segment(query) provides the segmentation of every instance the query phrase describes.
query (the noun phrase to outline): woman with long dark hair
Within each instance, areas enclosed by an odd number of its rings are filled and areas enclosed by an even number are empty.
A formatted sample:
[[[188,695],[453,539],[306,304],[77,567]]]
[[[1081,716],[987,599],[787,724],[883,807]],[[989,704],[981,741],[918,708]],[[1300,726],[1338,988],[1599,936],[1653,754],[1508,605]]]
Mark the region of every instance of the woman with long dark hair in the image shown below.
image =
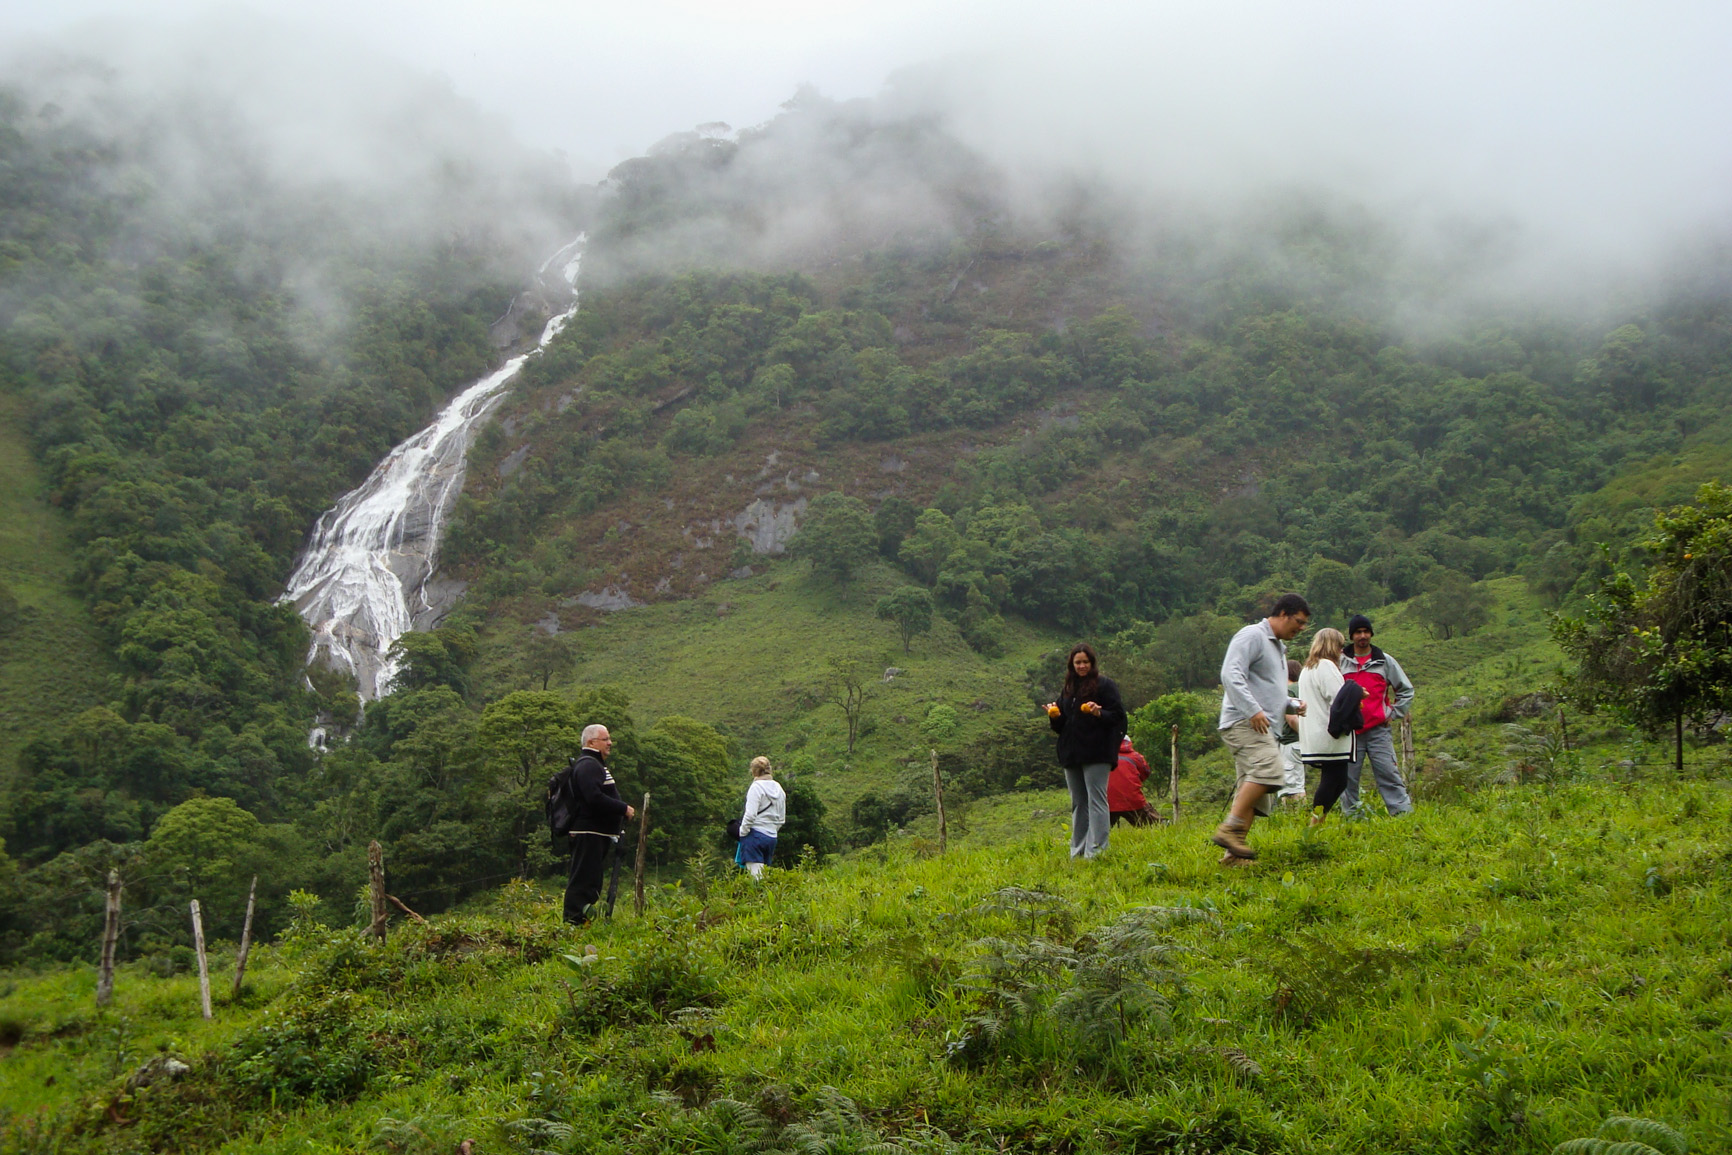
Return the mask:
[[[1100,674],[1095,651],[1085,643],[1077,643],[1067,655],[1065,680],[1059,698],[1045,707],[1053,730],[1057,733],[1057,758],[1064,770],[1072,806],[1071,856],[1093,859],[1107,847],[1110,825],[1108,783],[1128,722],[1116,684]]]

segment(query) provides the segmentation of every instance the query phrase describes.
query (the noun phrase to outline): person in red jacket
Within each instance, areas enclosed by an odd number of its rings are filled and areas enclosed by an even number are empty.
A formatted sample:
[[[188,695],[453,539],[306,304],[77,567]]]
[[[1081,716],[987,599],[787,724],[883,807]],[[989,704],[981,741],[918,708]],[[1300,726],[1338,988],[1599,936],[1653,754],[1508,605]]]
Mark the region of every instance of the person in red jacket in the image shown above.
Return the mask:
[[[1131,741],[1127,735],[1120,742],[1118,760],[1110,775],[1108,785],[1108,803],[1111,823],[1115,824],[1121,821],[1138,826],[1151,825],[1163,821],[1143,795],[1142,784],[1149,776],[1150,770],[1145,758],[1133,748]]]

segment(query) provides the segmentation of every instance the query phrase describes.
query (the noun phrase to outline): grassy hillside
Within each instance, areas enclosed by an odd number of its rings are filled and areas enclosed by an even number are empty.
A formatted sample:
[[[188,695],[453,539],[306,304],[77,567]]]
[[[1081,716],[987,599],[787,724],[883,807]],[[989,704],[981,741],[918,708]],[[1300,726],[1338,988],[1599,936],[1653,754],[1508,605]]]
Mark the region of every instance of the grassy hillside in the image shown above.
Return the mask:
[[[1543,1152],[1622,1113],[1679,1127],[1702,1153],[1732,1144],[1724,1037],[1732,1027],[1732,950],[1727,942],[1730,797],[1718,784],[1671,782],[1489,789],[1396,821],[1333,824],[1310,836],[1295,813],[1259,825],[1257,865],[1224,871],[1204,839],[1213,814],[1195,813],[1173,828],[1119,831],[1101,862],[1068,861],[1061,828],[1027,795],[978,808],[974,833],[941,856],[927,839],[904,836],[829,869],[777,872],[761,887],[734,876],[652,889],[644,919],[628,910],[580,935],[558,929],[551,893],[508,888],[484,910],[396,928],[384,949],[309,923],[254,964],[248,995],[201,1023],[192,982],[123,967],[114,1008],[93,1009],[89,968],[10,978],[0,992],[0,1028],[11,1052],[0,1066],[0,1150],[446,1152],[468,1137],[484,1152],[859,1151],[883,1139],[917,1151],[1143,1152]],[[185,1078],[127,1090],[128,1076],[155,1054],[188,1060]]]
[[[1001,656],[990,659],[969,648],[941,614],[905,655],[893,627],[872,614],[873,601],[900,580],[888,567],[873,568],[852,587],[840,592],[811,577],[803,563],[783,562],[749,579],[719,583],[704,597],[619,611],[577,634],[578,657],[568,683],[626,686],[642,719],[680,714],[715,720],[739,743],[741,757],[767,751],[783,767],[799,758],[839,822],[856,797],[909,782],[924,793],[928,749],[960,750],[1014,718],[1034,716],[1029,666],[1073,638],[1015,622]],[[1435,773],[1487,781],[1509,776],[1524,756],[1510,747],[1560,736],[1558,707],[1550,695],[1563,659],[1550,635],[1547,607],[1522,578],[1502,577],[1480,584],[1491,599],[1490,622],[1469,634],[1443,639],[1433,636],[1416,601],[1398,602],[1374,611],[1378,643],[1397,657],[1418,688],[1413,712],[1416,776],[1430,763]],[[1664,751],[1604,719],[1566,716],[1574,767],[1610,771],[1627,761],[1626,772],[1663,757]],[[900,670],[889,683],[875,681],[856,753],[848,757],[844,713],[819,692],[834,663],[857,660],[873,671]],[[1184,759],[1180,792],[1193,803],[1214,804],[1231,788],[1231,766],[1223,746],[1209,741],[1204,753]],[[1691,768],[1706,775],[1725,762],[1724,746],[1693,746],[1687,754]],[[957,728],[939,739],[921,725],[939,704],[955,711]],[[508,678],[510,637],[497,637],[488,650]],[[1218,690],[1201,690],[1197,696],[1209,707],[1218,701]],[[1164,769],[1165,749],[1150,752]],[[1037,738],[1041,758],[1051,744]]]
[[[893,624],[875,618],[875,599],[906,581],[885,566],[873,566],[841,590],[811,575],[803,562],[778,562],[751,578],[716,583],[703,596],[616,612],[577,634],[578,657],[571,683],[608,683],[626,688],[636,713],[649,720],[674,713],[711,720],[736,739],[744,757],[767,751],[781,764],[807,756],[826,800],[845,805],[861,792],[893,785],[894,763],[913,758],[924,768],[930,746],[955,748],[1015,715],[1030,713],[1025,669],[1036,656],[1070,641],[1063,634],[1018,622],[1005,628],[1003,653],[988,659],[969,647],[943,615],[935,615],[931,632],[914,638],[906,654]],[[869,697],[856,751],[849,757],[843,711],[824,700],[824,687],[836,663],[857,662],[867,675]],[[956,728],[937,739],[920,726],[938,704],[955,711]],[[504,662],[514,638],[499,636],[495,649]]]
[[[64,525],[45,499],[45,488],[25,437],[22,402],[14,396],[0,395],[0,589],[18,604],[0,606],[7,619],[0,626],[0,726],[0,781],[12,775],[17,753],[26,738],[52,721],[104,700],[112,668],[84,605],[70,593],[72,554]]]

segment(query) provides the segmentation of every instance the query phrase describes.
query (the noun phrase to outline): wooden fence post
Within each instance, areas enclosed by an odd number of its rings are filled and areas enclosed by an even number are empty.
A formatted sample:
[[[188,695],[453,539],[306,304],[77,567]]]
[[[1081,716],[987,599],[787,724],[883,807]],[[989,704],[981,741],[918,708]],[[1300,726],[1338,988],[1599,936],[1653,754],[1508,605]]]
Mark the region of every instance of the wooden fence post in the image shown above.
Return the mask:
[[[947,850],[947,820],[938,753],[935,749],[931,749],[931,761],[933,774],[941,854]]]
[[[1404,715],[1401,720],[1400,730],[1402,749],[1402,758],[1401,771],[1405,786],[1410,790],[1413,786],[1414,770],[1414,751],[1411,715]]]
[[[255,909],[257,877],[255,873],[252,878],[243,926],[243,930],[237,954],[236,968],[231,997],[231,1001],[238,999],[241,992],[244,974],[250,952],[252,927]]]
[[[650,806],[651,796],[647,791],[644,796],[638,817],[640,825],[636,855],[634,878],[634,909],[636,914],[641,917],[645,908],[644,882],[647,854],[647,836],[648,824],[647,819]]]
[[[370,842],[368,850],[370,881],[371,922],[369,930],[382,945],[386,936],[387,911],[385,893],[385,884],[382,848],[377,840]]]
[[[201,1005],[203,1018],[207,1020],[213,1019],[207,957],[200,905],[198,899],[192,899],[190,905],[190,910],[198,968]]]
[[[1179,727],[1176,723],[1171,728],[1170,740],[1171,762],[1170,789],[1173,812],[1173,820],[1178,821],[1180,810],[1180,805],[1178,779],[1179,773],[1179,754],[1178,743]]]
[[[107,876],[104,931],[101,946],[101,961],[95,1001],[99,1007],[108,1005],[112,997],[114,961],[120,925],[122,881],[117,869],[111,869]]]

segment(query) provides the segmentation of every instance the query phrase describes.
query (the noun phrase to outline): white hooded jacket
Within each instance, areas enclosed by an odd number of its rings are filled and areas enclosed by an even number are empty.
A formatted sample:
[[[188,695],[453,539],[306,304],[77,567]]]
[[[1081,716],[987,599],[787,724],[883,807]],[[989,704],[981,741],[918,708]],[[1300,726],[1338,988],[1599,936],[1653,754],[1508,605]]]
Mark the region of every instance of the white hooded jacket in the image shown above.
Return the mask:
[[[774,838],[786,820],[786,795],[781,785],[771,778],[763,778],[752,781],[746,796],[744,812],[740,824],[741,837],[755,830]]]

